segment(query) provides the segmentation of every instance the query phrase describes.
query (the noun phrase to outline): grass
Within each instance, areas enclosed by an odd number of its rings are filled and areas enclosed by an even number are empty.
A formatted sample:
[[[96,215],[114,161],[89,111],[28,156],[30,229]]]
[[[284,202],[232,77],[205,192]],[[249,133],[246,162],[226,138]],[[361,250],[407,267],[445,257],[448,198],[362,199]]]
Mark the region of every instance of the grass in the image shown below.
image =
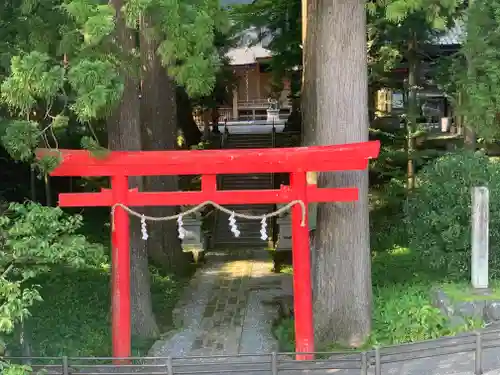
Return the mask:
[[[467,296],[467,289],[462,287],[467,284],[455,284],[443,279],[442,273],[434,271],[424,263],[406,247],[395,246],[391,249],[375,253],[372,259],[373,302],[372,335],[360,350],[376,344],[387,345],[419,341],[451,335],[480,327],[483,322],[468,320],[463,326],[451,327],[440,311],[432,306],[430,298],[430,291],[434,285],[445,285],[453,295],[462,298]],[[282,350],[293,351],[294,344],[293,319],[285,318],[275,326],[274,332],[280,343]],[[321,350],[337,350],[342,349],[339,345],[332,343]],[[282,268],[282,272],[291,273],[293,268],[289,266]]]
[[[31,310],[32,316],[25,324],[33,356],[63,356],[78,357],[111,356],[110,273],[109,269],[89,269],[80,271],[67,269],[56,270],[39,278],[36,282],[40,285],[43,302],[36,303]],[[185,280],[179,280],[162,274],[157,270],[151,267],[151,288],[154,312],[161,332],[165,332],[172,327],[172,311],[180,295]],[[84,234],[96,241],[109,245],[109,227],[102,218],[92,216],[85,219]],[[132,355],[145,355],[151,346],[152,341],[132,338]],[[15,356],[22,353],[18,338],[14,335],[10,338],[9,348]]]
[[[474,291],[468,282],[444,283],[441,287],[444,292],[454,301],[458,302],[462,302],[484,300],[500,300],[500,282],[497,280],[493,280],[490,284],[490,289],[488,294],[478,294],[474,292]]]
[[[96,270],[81,271],[61,270],[47,275],[37,280],[42,289],[43,302],[37,303],[31,310],[32,316],[26,324],[33,353],[37,356],[111,356],[110,276],[108,270]],[[182,287],[182,283],[174,280],[167,276],[161,276],[156,272],[152,272],[152,292],[153,306],[157,321],[163,333],[171,327],[171,313]],[[134,337],[132,341],[133,355],[145,355],[152,343],[150,340],[141,340]],[[14,351],[20,352],[19,346],[14,343]]]

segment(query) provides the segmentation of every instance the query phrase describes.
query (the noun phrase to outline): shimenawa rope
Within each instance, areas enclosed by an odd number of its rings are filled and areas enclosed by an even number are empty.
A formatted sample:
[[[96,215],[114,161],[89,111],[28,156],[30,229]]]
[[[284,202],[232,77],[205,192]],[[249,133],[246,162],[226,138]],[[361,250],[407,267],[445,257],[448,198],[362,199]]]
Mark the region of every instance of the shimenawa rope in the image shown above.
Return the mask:
[[[124,204],[118,203],[114,204],[111,208],[112,228],[114,231],[114,216],[116,207],[120,207],[130,214],[143,220],[156,221],[163,221],[176,220],[196,212],[209,205],[213,206],[221,211],[238,218],[253,220],[261,220],[277,216],[284,212],[288,211],[292,207],[297,204],[301,206],[301,226],[305,227],[306,209],[307,209],[305,203],[301,200],[295,200],[282,207],[270,213],[262,215],[251,215],[235,212],[224,207],[212,201],[206,201],[190,209],[175,215],[160,217],[156,217],[145,215],[133,210]]]

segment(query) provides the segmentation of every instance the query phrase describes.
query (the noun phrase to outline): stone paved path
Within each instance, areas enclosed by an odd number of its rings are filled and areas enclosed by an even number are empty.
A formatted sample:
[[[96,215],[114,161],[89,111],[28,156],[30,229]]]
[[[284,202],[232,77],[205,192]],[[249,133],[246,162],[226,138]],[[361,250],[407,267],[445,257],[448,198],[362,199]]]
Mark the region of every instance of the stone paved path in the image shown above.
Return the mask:
[[[264,250],[232,251],[225,253],[210,253],[206,255],[207,265],[199,269],[174,312],[174,322],[179,330],[155,344],[149,353],[153,356],[218,355],[233,355],[241,353],[266,353],[278,349],[277,344],[271,333],[272,323],[277,316],[277,307],[271,303],[272,299],[284,293],[281,286],[283,275],[272,273],[272,261]]]

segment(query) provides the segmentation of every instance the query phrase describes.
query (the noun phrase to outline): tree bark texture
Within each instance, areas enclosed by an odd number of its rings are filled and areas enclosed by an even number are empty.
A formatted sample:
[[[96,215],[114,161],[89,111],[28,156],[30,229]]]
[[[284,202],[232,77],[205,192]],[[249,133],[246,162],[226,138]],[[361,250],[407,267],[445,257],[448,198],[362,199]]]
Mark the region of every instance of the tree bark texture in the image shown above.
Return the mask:
[[[131,250],[131,296],[132,334],[143,338],[153,338],[159,336],[159,330],[153,313],[150,286],[150,275],[148,265],[148,256],[145,242],[141,237],[141,227],[139,219],[131,216],[130,240]],[[121,103],[108,120],[108,138],[110,150],[125,150],[132,151],[141,150],[141,135],[139,91],[138,78],[126,73],[124,68],[124,90]],[[126,27],[122,12],[123,0],[112,0],[111,3],[116,10],[116,43],[124,53],[129,53],[137,47],[135,31]],[[130,188],[137,187],[142,191],[142,177],[129,177],[129,184]],[[136,211],[142,208],[133,207]]]
[[[317,78],[315,63],[316,65],[316,28],[317,24],[316,20],[317,12],[316,8],[317,4],[317,0],[302,0],[308,6],[302,6],[302,10],[307,9],[307,15],[302,17],[303,21],[306,18],[305,33],[303,30],[303,60],[302,83],[301,106],[301,111],[302,119],[301,123],[302,143],[306,145],[314,144],[315,140],[312,138],[315,133],[315,122],[317,101],[316,100],[316,76]]]
[[[176,149],[177,133],[176,86],[172,79],[168,77],[166,70],[162,65],[159,57],[156,52],[159,43],[146,36],[149,20],[146,18],[141,21],[141,36],[140,41],[142,76],[141,114],[143,150],[172,150]],[[147,244],[149,256],[154,263],[167,271],[180,274],[186,269],[187,263],[178,238],[176,221],[148,222],[149,237]],[[152,176],[144,178],[145,191],[175,191],[179,190],[178,176]],[[158,217],[170,216],[177,213],[179,207],[171,207],[163,206],[147,208],[148,215]]]
[[[304,109],[304,140],[307,145],[342,144],[368,141],[368,117],[365,2],[360,0],[312,0],[308,12],[308,22],[304,87],[306,102]],[[322,173],[318,182],[321,187],[357,187],[359,191],[359,201],[351,203],[320,204],[318,208],[318,224],[316,234],[316,283],[314,296],[315,332],[318,343],[335,341],[352,346],[359,346],[368,338],[371,326],[371,262],[369,236],[368,171],[356,172]]]

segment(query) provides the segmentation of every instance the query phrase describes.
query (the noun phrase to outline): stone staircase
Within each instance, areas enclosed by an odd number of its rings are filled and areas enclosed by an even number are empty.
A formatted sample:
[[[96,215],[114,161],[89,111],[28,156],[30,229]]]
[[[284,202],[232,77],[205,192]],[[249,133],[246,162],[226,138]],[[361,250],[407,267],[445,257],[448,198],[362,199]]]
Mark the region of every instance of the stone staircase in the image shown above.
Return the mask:
[[[241,235],[236,239],[230,230],[228,221],[230,216],[217,210],[217,214],[212,244],[214,248],[222,249],[229,248],[262,248],[267,247],[268,242],[260,238],[260,231],[261,223],[257,220],[251,220],[237,219],[236,223]],[[273,174],[253,174],[247,175],[233,174],[233,175],[221,175],[218,180],[218,189],[225,190],[242,190],[273,189]],[[224,149],[263,148],[273,148],[273,138],[271,133],[266,134],[228,134],[223,144]],[[273,211],[275,205],[248,205],[243,204],[227,206],[226,207],[236,212],[254,215],[261,215]],[[270,224],[268,220],[268,229]]]

